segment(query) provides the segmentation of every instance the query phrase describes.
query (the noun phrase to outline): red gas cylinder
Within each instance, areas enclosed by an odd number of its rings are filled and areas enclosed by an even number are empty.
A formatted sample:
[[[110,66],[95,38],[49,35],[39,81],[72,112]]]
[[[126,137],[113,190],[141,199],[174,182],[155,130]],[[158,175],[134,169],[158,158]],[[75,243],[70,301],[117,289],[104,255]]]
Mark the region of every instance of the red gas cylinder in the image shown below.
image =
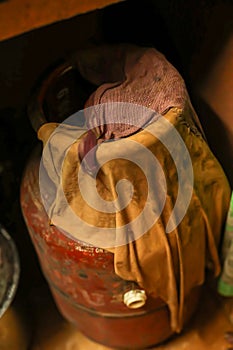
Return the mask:
[[[172,335],[172,331],[170,327],[170,315],[167,305],[160,299],[150,297],[133,282],[126,281],[117,276],[114,271],[114,255],[107,251],[73,239],[67,236],[54,226],[49,225],[49,219],[45,211],[40,197],[39,180],[39,168],[42,148],[38,147],[33,153],[28,163],[22,180],[21,193],[21,204],[23,213],[32,241],[37,252],[41,267],[50,287],[52,293],[59,309],[66,319],[75,324],[80,331],[90,338],[109,347],[129,349],[144,348],[160,343]],[[51,73],[43,82],[35,94],[29,109],[29,115],[33,125],[37,129],[46,119],[51,121],[51,116],[58,120],[69,115],[79,108],[73,97],[77,96],[79,75],[75,69],[63,63]],[[185,323],[190,318],[197,305],[200,289],[196,288],[186,299],[185,306]],[[83,95],[90,93],[90,87],[86,85],[83,90]]]

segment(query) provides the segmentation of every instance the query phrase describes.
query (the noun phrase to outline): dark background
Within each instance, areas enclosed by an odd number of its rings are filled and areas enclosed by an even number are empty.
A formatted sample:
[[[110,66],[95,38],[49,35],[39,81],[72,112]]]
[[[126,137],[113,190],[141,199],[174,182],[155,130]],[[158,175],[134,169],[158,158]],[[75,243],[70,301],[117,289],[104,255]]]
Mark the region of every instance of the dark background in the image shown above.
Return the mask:
[[[41,75],[58,60],[66,58],[77,49],[102,42],[128,42],[140,45],[153,46],[165,54],[169,61],[178,69],[185,79],[193,104],[201,121],[211,148],[223,167],[232,185],[233,181],[233,173],[231,167],[233,163],[233,153],[226,136],[226,131],[219,116],[215,114],[209,105],[200,96],[198,89],[207,75],[213,63],[218,56],[232,31],[233,15],[232,1],[190,0],[179,0],[173,1],[163,0],[127,1],[122,3],[41,28],[0,43],[0,209],[0,221],[8,230],[17,243],[20,255],[22,268],[20,285],[18,292],[26,302],[31,288],[38,288],[44,281],[37,263],[37,260],[21,215],[19,199],[20,184],[24,168],[31,151],[38,141],[28,119],[27,108],[31,92]]]

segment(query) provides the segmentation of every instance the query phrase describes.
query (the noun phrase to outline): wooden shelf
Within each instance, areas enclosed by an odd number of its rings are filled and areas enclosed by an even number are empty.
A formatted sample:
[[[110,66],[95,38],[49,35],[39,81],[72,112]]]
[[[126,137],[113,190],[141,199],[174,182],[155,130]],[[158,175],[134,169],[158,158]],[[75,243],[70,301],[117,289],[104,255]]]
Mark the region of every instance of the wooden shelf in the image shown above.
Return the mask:
[[[0,41],[11,38],[34,29],[53,23],[73,17],[79,14],[82,14],[97,9],[99,9],[111,4],[117,3],[124,0],[68,0],[64,1],[60,0],[6,0],[0,3]]]

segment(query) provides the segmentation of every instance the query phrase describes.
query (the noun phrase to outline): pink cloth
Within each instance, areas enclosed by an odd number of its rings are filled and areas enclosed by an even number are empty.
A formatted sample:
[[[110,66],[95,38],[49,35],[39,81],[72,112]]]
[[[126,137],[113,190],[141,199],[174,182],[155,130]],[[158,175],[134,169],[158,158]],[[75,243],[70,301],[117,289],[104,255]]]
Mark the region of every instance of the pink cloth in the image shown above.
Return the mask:
[[[128,136],[138,131],[147,124],[156,120],[160,114],[162,115],[168,111],[171,107],[178,107],[183,109],[187,96],[185,84],[182,78],[178,72],[166,59],[163,55],[153,48],[142,48],[131,45],[118,45],[116,46],[105,46],[84,51],[76,56],[76,63],[82,75],[88,80],[96,85],[100,85],[88,100],[85,107],[96,106],[96,109],[88,109],[85,111],[86,119],[86,124],[89,130],[86,136],[82,140],[79,149],[79,155],[81,160],[85,157],[88,152],[96,145],[106,140],[115,139]],[[90,174],[96,166],[95,151],[90,152],[83,165]],[[132,114],[133,105],[130,106],[130,114],[129,111],[129,104],[139,105],[149,108],[148,113],[140,115],[136,113]],[[116,111],[111,109],[111,102],[124,102]],[[105,113],[103,113],[103,108],[99,114],[97,105],[107,103]]]

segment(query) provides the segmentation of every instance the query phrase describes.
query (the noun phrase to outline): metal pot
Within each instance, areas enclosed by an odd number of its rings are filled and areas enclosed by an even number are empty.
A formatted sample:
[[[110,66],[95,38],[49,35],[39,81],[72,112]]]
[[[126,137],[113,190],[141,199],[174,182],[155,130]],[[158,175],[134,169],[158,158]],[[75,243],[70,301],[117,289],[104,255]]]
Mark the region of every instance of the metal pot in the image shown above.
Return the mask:
[[[13,301],[18,284],[20,271],[19,262],[19,258],[17,249],[12,239],[4,227],[0,223],[0,318],[4,314],[12,302]]]

